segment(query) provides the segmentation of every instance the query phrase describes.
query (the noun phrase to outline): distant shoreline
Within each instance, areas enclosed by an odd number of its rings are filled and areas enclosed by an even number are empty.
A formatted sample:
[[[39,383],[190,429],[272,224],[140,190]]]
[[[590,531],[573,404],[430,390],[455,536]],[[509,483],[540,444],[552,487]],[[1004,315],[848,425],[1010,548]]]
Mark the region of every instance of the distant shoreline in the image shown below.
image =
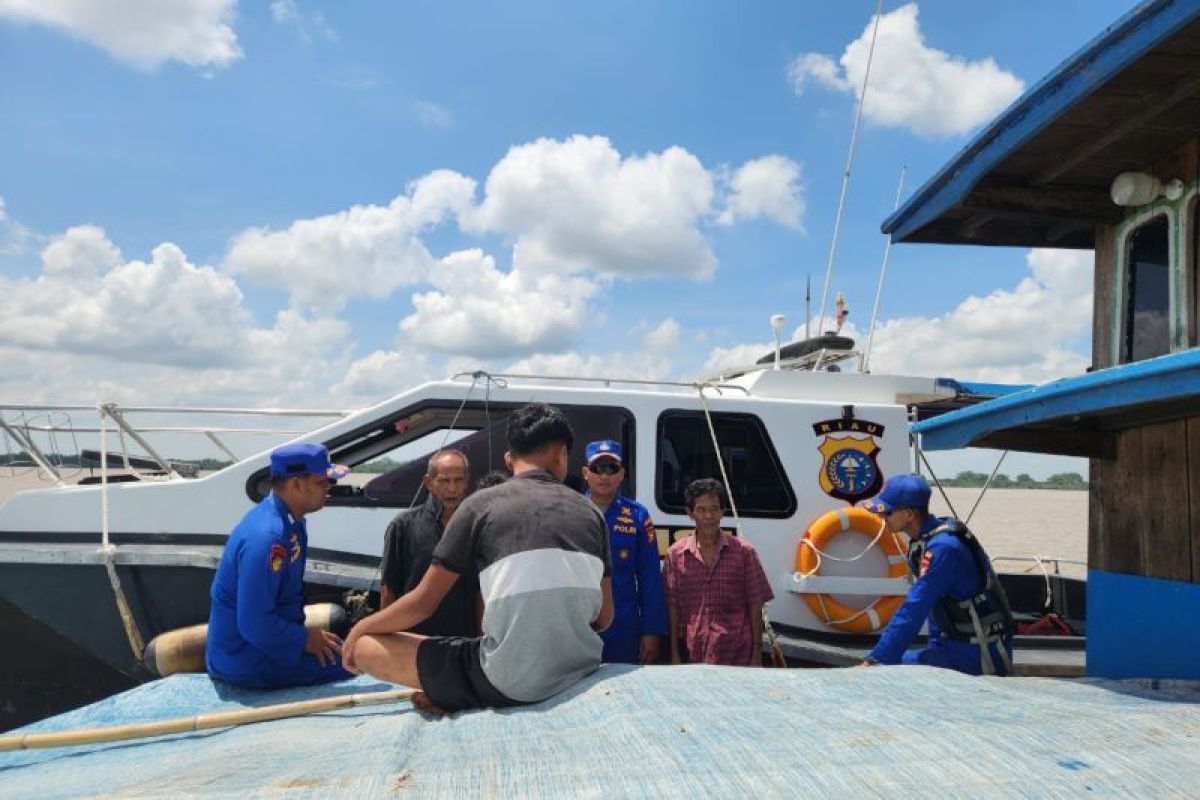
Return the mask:
[[[1024,473],[1020,474],[1015,478],[1010,478],[1006,473],[998,473],[993,476],[983,473],[971,471],[958,472],[955,477],[943,479],[940,484],[945,487],[962,488],[982,488],[986,485],[991,489],[1036,489],[1058,491],[1082,491],[1088,489],[1088,481],[1080,473],[1073,472],[1053,474],[1041,482]]]
[[[1026,489],[1052,491],[1086,491],[1089,486],[1052,486],[1040,484],[1024,485],[1013,484],[1001,486],[994,484],[988,486],[988,490],[1021,490]],[[942,480],[940,485],[947,488],[983,489],[983,484],[969,484],[961,483],[951,480]]]

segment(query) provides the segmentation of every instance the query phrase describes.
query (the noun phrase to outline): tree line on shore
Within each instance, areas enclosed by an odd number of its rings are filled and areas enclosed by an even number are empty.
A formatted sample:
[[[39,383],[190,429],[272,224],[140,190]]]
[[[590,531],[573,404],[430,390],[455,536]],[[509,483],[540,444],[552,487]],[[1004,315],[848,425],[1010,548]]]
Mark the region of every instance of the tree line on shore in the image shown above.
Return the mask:
[[[1003,489],[1008,488],[1064,490],[1086,490],[1088,486],[1087,480],[1076,472],[1054,473],[1041,482],[1022,472],[1014,478],[999,472],[992,480],[989,488]],[[980,488],[987,484],[988,473],[969,471],[961,471],[954,478],[942,479],[941,483],[947,487]]]
[[[90,468],[97,469],[99,464],[95,461],[86,461],[76,454],[64,455],[55,453],[46,455],[49,462],[53,467],[80,468]],[[192,459],[172,459],[167,460],[173,464],[180,464],[193,465],[200,471],[216,471],[231,465],[233,461],[210,458]],[[0,453],[0,466],[27,467],[37,466],[32,458],[24,451],[13,453]],[[147,458],[140,455],[136,458]]]

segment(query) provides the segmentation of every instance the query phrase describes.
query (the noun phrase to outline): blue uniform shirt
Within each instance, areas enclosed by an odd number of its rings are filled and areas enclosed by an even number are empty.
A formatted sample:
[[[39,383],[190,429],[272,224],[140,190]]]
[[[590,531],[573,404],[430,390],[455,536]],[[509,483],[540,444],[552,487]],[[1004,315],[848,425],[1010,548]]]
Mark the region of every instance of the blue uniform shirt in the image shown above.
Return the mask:
[[[606,650],[605,661],[637,662],[637,639],[646,634],[666,635],[667,631],[666,607],[664,598],[659,553],[654,525],[646,508],[635,501],[618,494],[605,511],[612,566],[611,582],[614,605],[614,617],[611,626],[601,634]]]
[[[882,664],[919,663],[946,667],[973,674],[981,673],[979,646],[970,643],[942,638],[934,607],[946,594],[957,602],[971,597],[983,590],[979,572],[968,546],[955,535],[943,534],[929,539],[917,579],[909,591],[906,600],[895,613],[869,657]],[[906,651],[928,618],[928,647],[906,656]],[[918,536],[923,539],[948,520],[930,516]]]
[[[294,683],[303,666],[305,641],[303,579],[306,561],[307,535],[304,520],[294,520],[284,503],[271,493],[244,517],[228,537],[211,589],[211,604],[206,651],[206,665],[210,675],[241,685],[266,687]]]

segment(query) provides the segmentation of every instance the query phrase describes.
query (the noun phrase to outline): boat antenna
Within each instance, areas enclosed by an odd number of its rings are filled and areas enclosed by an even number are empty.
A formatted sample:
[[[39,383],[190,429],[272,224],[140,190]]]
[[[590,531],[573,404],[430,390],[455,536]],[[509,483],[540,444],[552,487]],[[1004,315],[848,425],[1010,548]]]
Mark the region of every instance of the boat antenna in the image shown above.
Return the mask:
[[[837,211],[821,299],[818,333],[824,331],[824,325],[826,301],[833,271],[840,231],[841,222],[843,217],[853,159],[855,153],[860,123],[865,102],[865,96],[875,49],[879,24],[882,14],[883,0],[878,0],[875,16],[870,47],[861,91],[859,97],[843,179],[839,203]]]
[[[779,314],[775,314],[770,317],[770,323],[773,331],[775,347],[774,352],[774,370],[780,370],[781,348],[781,343],[780,339],[782,330],[786,320],[785,315]]]
[[[810,325],[811,321],[811,274],[809,274],[806,279],[805,312],[805,340],[811,337]]]
[[[860,364],[860,373],[869,373],[869,360],[881,299],[882,290],[886,273],[892,242],[891,234],[889,233],[886,241],[874,305],[869,327],[868,338]],[[898,208],[898,204],[903,190],[906,174],[906,165],[901,171],[893,212]]]

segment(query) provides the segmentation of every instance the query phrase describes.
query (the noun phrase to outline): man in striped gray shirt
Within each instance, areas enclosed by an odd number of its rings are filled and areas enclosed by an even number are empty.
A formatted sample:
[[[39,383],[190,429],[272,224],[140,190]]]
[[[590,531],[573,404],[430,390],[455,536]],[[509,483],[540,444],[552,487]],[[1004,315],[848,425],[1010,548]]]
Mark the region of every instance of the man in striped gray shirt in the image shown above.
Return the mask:
[[[506,461],[513,475],[506,483],[474,493],[460,505],[435,550],[431,565],[416,588],[385,609],[358,622],[342,646],[343,664],[349,670],[420,689],[413,703],[428,710],[451,712],[469,708],[506,706],[541,701],[561,691],[598,668],[603,648],[599,633],[611,623],[613,608],[610,583],[611,567],[605,520],[586,498],[561,484],[568,471],[573,435],[568,419],[555,407],[532,403],[513,412],[508,420]],[[426,637],[404,632],[428,617],[461,574],[476,571],[485,605],[481,638]]]

